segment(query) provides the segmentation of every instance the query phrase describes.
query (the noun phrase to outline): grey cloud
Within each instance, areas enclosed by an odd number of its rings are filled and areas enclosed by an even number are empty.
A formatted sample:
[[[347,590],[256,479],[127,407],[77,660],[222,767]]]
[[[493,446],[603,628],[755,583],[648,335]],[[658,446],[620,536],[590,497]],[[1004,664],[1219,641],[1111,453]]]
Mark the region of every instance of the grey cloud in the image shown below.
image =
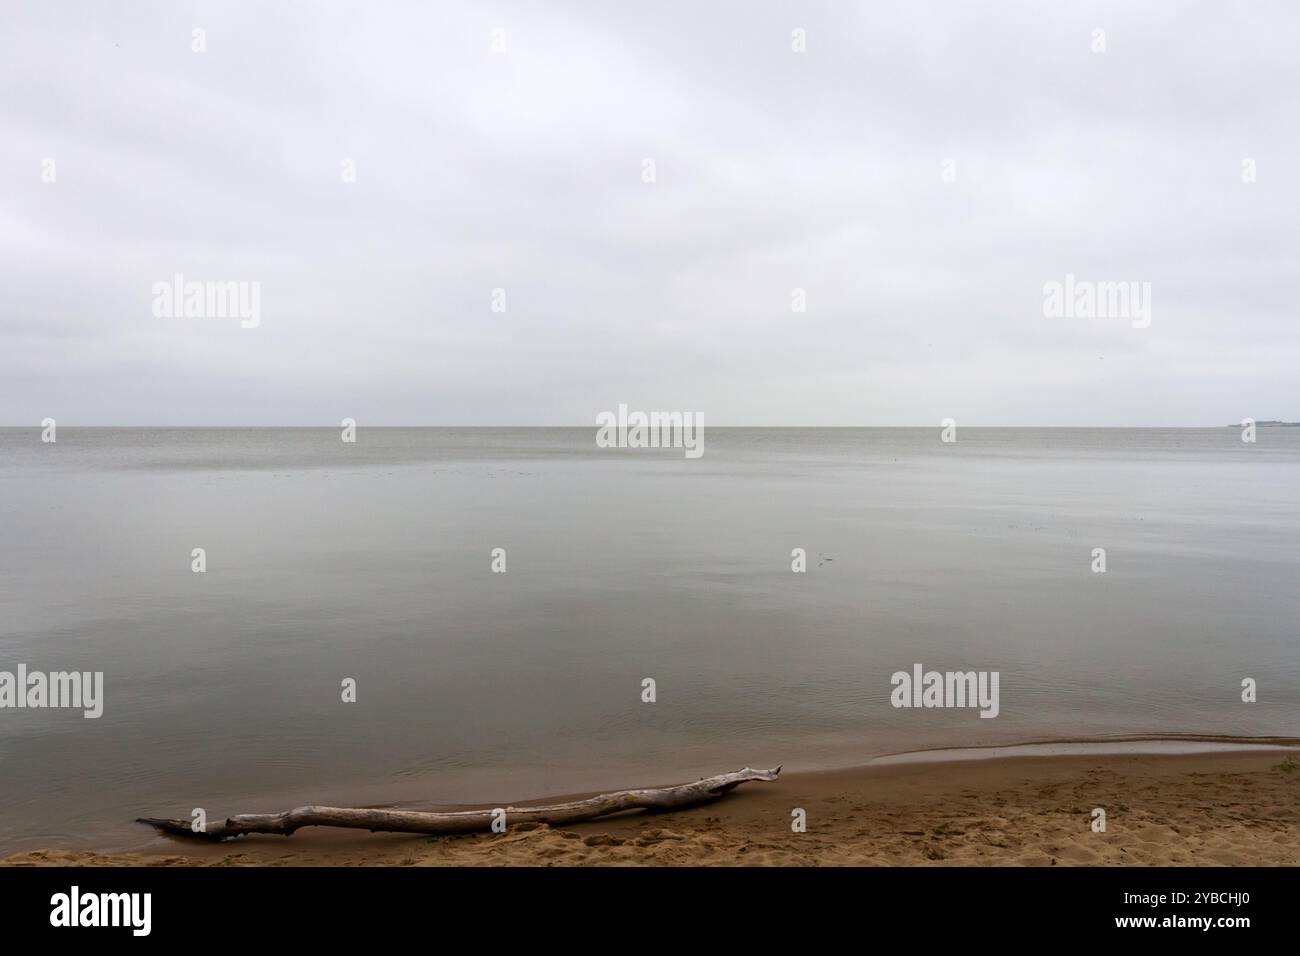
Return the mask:
[[[1300,418],[1300,338],[1292,314],[1297,241],[1298,14],[1290,4],[908,4],[776,4],[272,4],[67,4],[7,8],[0,40],[0,275],[0,421],[29,425],[49,414],[69,423],[332,424],[344,415],[393,424],[586,424],[617,402],[701,411],[715,424],[927,424],[949,415],[969,424],[1221,424],[1242,418]],[[149,288],[174,274],[262,283],[262,326],[153,317]],[[1153,283],[1153,325],[1043,318],[1042,285],[1065,276]],[[44,156],[58,162],[57,184],[39,181]],[[1258,183],[1241,183],[1242,158],[1258,161]],[[790,312],[792,288],[807,289],[808,312]],[[207,53],[190,52],[192,28],[207,29]],[[807,30],[808,52],[789,51],[793,28]],[[357,160],[358,182],[340,182],[342,159]],[[508,312],[489,311],[495,287],[507,289]],[[1107,53],[1089,51],[1093,28],[1106,29]],[[639,180],[644,157],[658,164],[654,186]],[[492,29],[505,30],[507,52],[489,51]],[[956,161],[956,182],[940,180],[943,159]]]

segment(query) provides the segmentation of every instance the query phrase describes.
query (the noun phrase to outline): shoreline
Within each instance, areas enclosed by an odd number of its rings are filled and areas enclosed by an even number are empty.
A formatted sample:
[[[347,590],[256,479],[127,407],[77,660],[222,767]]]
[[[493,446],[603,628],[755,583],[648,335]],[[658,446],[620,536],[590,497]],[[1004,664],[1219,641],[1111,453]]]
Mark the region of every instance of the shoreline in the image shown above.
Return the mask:
[[[1260,736],[1216,735],[1195,733],[1167,734],[1121,734],[1102,737],[1050,738],[1028,740],[1015,743],[950,747],[946,746],[889,752],[871,757],[864,766],[901,762],[916,763],[943,763],[1004,757],[1108,756],[1135,755],[1143,756],[1186,755],[1245,752],[1300,751],[1300,738],[1280,736]],[[847,767],[826,769],[855,769]]]
[[[0,858],[4,866],[122,866],[751,865],[1300,865],[1300,742],[1287,738],[1245,739],[1165,737],[1031,743],[1013,746],[933,750],[884,755],[857,767],[784,773],[777,782],[748,784],[718,801],[666,814],[626,813],[557,828],[523,824],[504,833],[445,837],[306,829],[289,838],[258,836],[211,844],[157,837],[157,848],[121,853],[55,849],[24,851]],[[592,795],[585,793],[513,801],[521,807]],[[807,832],[793,833],[790,815],[798,807],[806,812]],[[1106,812],[1106,832],[1093,831],[1093,809]]]

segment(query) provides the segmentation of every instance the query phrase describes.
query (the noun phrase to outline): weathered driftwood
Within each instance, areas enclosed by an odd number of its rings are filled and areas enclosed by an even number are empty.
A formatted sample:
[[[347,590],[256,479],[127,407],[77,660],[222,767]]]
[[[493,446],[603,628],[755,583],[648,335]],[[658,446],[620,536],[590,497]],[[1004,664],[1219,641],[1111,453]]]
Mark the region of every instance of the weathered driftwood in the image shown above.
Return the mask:
[[[241,814],[208,824],[202,832],[195,832],[187,819],[140,818],[136,820],[173,835],[216,841],[248,834],[275,834],[287,836],[304,827],[323,826],[379,831],[449,835],[491,830],[494,820],[501,818],[497,809],[443,812],[305,806],[276,814]],[[635,809],[666,810],[685,807],[717,799],[746,781],[775,781],[780,771],[780,766],[771,770],[744,769],[672,787],[618,791],[576,801],[546,806],[504,807],[506,827],[522,823],[570,824]]]

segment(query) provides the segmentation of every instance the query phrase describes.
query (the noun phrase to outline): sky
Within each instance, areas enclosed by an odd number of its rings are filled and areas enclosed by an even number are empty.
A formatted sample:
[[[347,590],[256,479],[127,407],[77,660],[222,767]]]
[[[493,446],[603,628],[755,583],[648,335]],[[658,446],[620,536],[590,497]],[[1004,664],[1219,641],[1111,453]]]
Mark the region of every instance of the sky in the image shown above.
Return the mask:
[[[698,412],[711,425],[1055,425],[1225,425],[1245,418],[1300,420],[1300,134],[1300,5],[1281,3],[676,2],[12,3],[0,7],[0,424],[288,425],[586,425],[615,408]],[[1132,282],[1149,291],[1149,325],[1122,315],[1046,315],[1044,287],[1069,275],[1078,283]],[[259,316],[160,314],[156,285],[184,281],[257,283]]]

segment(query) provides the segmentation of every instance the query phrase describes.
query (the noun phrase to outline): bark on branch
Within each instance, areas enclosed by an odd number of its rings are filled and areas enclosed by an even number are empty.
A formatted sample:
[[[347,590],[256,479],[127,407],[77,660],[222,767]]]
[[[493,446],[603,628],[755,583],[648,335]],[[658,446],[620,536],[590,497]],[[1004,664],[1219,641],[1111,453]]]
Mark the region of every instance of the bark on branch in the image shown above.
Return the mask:
[[[239,814],[208,825],[203,832],[194,832],[190,821],[181,819],[140,818],[136,820],[172,835],[216,841],[248,834],[275,834],[287,836],[306,826],[323,826],[380,831],[446,835],[490,831],[494,820],[500,818],[496,809],[440,812],[306,806],[276,814]],[[575,823],[629,810],[671,810],[715,800],[744,782],[776,780],[780,771],[780,767],[768,771],[748,768],[668,788],[625,790],[556,805],[504,808],[506,826],[532,822],[554,825]]]

